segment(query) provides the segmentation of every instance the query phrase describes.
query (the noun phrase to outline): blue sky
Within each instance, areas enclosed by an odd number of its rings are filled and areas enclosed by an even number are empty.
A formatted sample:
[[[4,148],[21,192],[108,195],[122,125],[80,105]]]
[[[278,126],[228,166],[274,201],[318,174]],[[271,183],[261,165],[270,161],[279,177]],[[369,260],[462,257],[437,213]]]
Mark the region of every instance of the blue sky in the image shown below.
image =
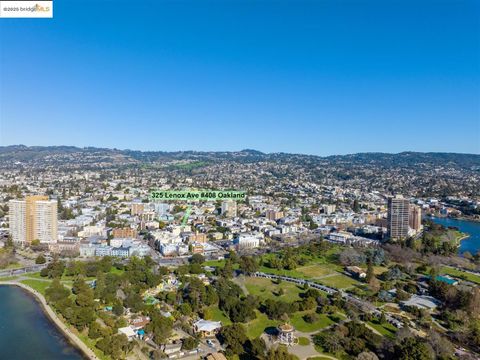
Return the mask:
[[[401,0],[235,1],[143,1],[88,1],[54,0],[54,19],[0,19],[0,144],[97,146],[147,150],[237,150],[251,148],[267,152],[286,152],[324,155],[363,152],[438,151],[480,153],[480,6],[478,0],[410,1]]]

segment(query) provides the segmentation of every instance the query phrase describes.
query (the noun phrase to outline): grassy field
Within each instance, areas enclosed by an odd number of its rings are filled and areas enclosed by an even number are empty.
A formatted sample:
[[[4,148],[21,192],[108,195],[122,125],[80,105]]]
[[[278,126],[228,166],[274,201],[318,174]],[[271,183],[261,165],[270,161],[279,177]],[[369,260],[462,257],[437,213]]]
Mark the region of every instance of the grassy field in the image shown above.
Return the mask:
[[[383,324],[383,325],[377,322],[368,322],[368,326],[369,325],[380,333],[385,337],[394,338],[397,330],[394,326],[388,323]]]
[[[210,306],[211,315],[212,315],[211,319],[207,319],[210,320],[217,321],[221,321],[222,323],[222,325],[230,325],[231,323],[230,319],[224,314],[222,310],[217,307],[219,306],[212,306],[211,308]]]
[[[478,284],[480,284],[480,276],[473,274],[465,272],[449,267],[442,267],[440,271],[440,273],[444,275],[448,275],[469,281]]]
[[[28,280],[23,280],[19,282],[29,286],[43,295],[45,295],[45,292],[46,288],[50,286],[50,281],[29,280]]]
[[[297,312],[292,315],[291,319],[291,323],[295,328],[297,330],[303,332],[312,332],[317,331],[334,324],[334,321],[330,319],[327,315],[323,314],[318,315],[319,318],[317,322],[311,323],[306,322],[303,318],[306,314],[312,313],[315,311],[303,311],[301,312]]]
[[[101,351],[97,348],[95,347],[96,343],[96,341],[90,338],[82,333],[79,333],[76,329],[71,326],[70,325],[70,329],[77,334],[81,341],[85,343],[95,354],[100,360],[111,360],[111,357],[106,355]]]
[[[336,272],[338,266],[337,266],[333,264],[311,264],[313,265],[309,265],[298,268],[295,270],[297,271],[304,275],[305,277],[312,278],[318,277],[331,274]]]
[[[310,344],[310,340],[306,337],[299,337],[298,340],[298,344],[302,346],[306,346]]]
[[[267,328],[271,327],[275,327],[279,325],[280,321],[270,320],[266,315],[261,313],[256,310],[257,318],[253,320],[246,324],[245,324],[247,336],[251,339],[253,339],[260,336]]]
[[[263,299],[277,299],[292,302],[300,299],[299,294],[304,291],[295,284],[283,281],[279,284],[274,283],[270,279],[250,277],[246,277],[245,280],[245,286],[250,294],[257,296]],[[280,289],[283,289],[283,295],[278,296],[277,294]]]
[[[343,289],[350,288],[361,283],[354,279],[342,274],[338,274],[333,276],[320,279],[317,281],[327,286],[333,287],[339,289]]]

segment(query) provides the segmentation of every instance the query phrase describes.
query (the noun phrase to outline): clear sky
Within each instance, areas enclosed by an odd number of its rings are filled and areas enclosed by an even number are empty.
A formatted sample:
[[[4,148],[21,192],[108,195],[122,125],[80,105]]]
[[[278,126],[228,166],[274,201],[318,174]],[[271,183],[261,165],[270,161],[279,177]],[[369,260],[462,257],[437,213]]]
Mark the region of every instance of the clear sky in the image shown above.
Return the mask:
[[[410,0],[224,1],[99,0],[95,1],[54,0],[54,19],[0,19],[0,144],[99,146],[145,150],[237,150],[251,148],[266,152],[288,152],[324,155],[363,152],[438,151],[480,153],[480,2],[476,0]]]

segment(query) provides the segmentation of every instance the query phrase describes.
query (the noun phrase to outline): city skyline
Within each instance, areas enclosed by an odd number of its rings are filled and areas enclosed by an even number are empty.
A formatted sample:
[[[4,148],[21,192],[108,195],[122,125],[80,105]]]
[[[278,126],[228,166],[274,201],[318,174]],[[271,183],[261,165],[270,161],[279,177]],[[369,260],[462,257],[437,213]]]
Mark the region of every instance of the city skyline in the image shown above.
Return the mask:
[[[478,2],[474,1],[431,3],[365,1],[361,3],[311,2],[248,2],[244,3],[138,2],[133,9],[124,2],[108,3],[85,2],[81,9],[69,0],[55,5],[54,19],[1,19],[0,145],[67,145],[162,151],[235,151],[252,148],[266,153],[279,152],[324,155],[376,152],[398,153],[402,151],[480,153],[480,69]],[[108,16],[109,21],[97,21]]]

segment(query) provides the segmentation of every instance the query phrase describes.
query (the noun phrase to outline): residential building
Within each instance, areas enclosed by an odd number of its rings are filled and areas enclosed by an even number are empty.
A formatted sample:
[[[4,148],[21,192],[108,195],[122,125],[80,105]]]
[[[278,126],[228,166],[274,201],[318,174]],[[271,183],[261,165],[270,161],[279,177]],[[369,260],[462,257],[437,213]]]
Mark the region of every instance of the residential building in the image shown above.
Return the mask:
[[[221,207],[221,214],[227,217],[236,217],[237,215],[237,204],[236,202],[231,200],[226,200],[228,201],[223,201]]]
[[[389,237],[393,240],[399,240],[404,239],[408,236],[409,226],[409,201],[400,195],[388,198],[388,213],[387,217],[388,223],[388,229]]]
[[[242,234],[237,235],[239,236],[234,240],[234,244],[236,244],[239,249],[242,249],[255,248],[259,247],[261,241],[263,241],[263,235],[259,234],[242,233]]]
[[[51,244],[57,242],[58,236],[58,224],[57,201],[53,200],[49,200],[47,196],[29,196],[24,200],[9,200],[9,223],[13,241],[22,245],[29,244],[34,240],[38,240],[44,244]]]
[[[144,204],[140,202],[132,202],[131,205],[131,215],[139,215],[143,214],[144,210]]]
[[[194,332],[202,337],[211,337],[215,336],[220,329],[221,329],[222,325],[220,321],[212,321],[200,319],[201,320],[199,320],[193,324],[193,330]]]
[[[283,217],[284,217],[284,213],[281,211],[271,210],[267,210],[265,215],[267,219],[272,221],[276,221]]]
[[[411,229],[415,230],[416,233],[422,229],[422,212],[421,207],[420,207],[416,205],[410,205],[409,218],[409,225]]]
[[[129,227],[126,227],[122,228],[115,228],[112,230],[112,234],[114,238],[136,238],[137,236],[137,232],[136,230]]]

